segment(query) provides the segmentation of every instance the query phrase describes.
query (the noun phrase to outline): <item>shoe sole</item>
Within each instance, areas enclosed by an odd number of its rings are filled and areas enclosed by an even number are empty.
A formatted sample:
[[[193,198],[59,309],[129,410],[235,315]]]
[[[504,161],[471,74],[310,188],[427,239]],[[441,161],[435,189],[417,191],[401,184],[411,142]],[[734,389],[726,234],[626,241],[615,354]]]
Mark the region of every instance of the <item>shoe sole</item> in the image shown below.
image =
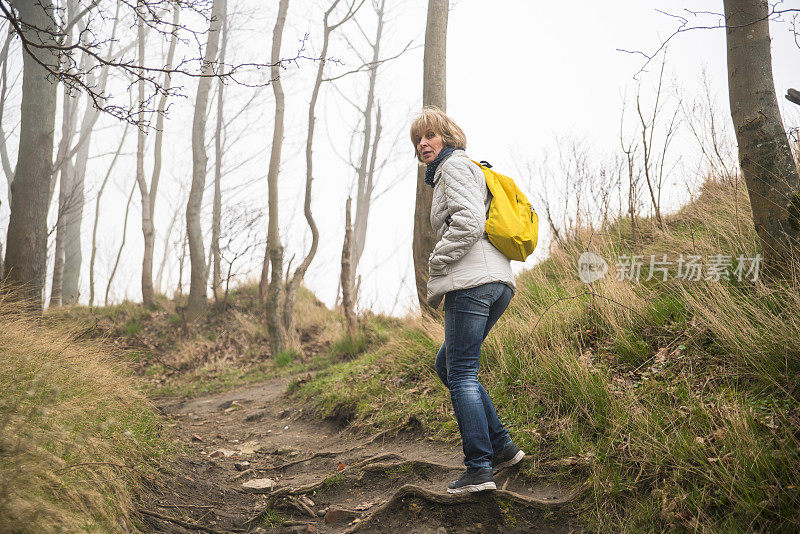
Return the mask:
[[[514,457],[507,461],[499,464],[493,467],[493,469],[499,469],[512,466],[517,464],[523,459],[525,455],[524,451],[521,450],[516,453]]]
[[[452,489],[448,488],[447,492],[452,494],[459,493],[469,493],[480,492],[490,490],[497,490],[495,482],[484,482],[486,483],[467,485],[463,486],[459,488]]]

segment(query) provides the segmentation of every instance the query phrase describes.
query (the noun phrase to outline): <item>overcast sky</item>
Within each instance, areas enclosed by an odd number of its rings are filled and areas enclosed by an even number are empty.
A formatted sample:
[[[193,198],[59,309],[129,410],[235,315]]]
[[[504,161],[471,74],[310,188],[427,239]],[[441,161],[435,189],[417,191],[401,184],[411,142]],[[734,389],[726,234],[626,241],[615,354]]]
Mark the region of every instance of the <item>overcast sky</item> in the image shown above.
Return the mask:
[[[665,9],[681,14],[682,3],[645,0],[606,2],[580,0],[564,4],[515,0],[488,3],[477,0],[453,0],[447,36],[447,111],[466,131],[470,157],[489,161],[501,172],[518,178],[533,201],[537,188],[556,187],[538,175],[521,177],[519,167],[557,152],[555,138],[579,138],[599,163],[619,147],[620,116],[624,94],[631,101],[640,81],[643,104],[650,102],[663,55],[656,58],[642,74],[643,57],[616,49],[655,51],[676,27],[676,20],[656,10]],[[384,134],[379,156],[387,161],[375,190],[382,192],[371,211],[366,248],[359,271],[362,276],[361,307],[399,315],[416,306],[411,254],[416,168],[408,133],[409,122],[421,105],[422,58],[427,2],[423,0],[388,0],[390,11],[383,54],[392,56],[412,41],[414,48],[379,69],[377,95],[383,112]],[[355,174],[346,161],[349,153],[356,154],[353,131],[358,125],[357,112],[347,101],[363,102],[367,75],[362,73],[325,86],[320,97],[314,155],[313,211],[321,234],[320,247],[305,282],[329,307],[334,304],[338,284],[345,202]],[[266,208],[266,172],[272,128],[273,102],[271,88],[265,87],[231,126],[222,167],[226,168],[224,209],[230,214]],[[287,261],[294,255],[293,267],[298,265],[311,239],[302,214],[308,103],[316,64],[302,61],[284,70],[283,85],[288,95],[286,137],[281,174],[281,226]],[[163,286],[171,294],[178,280],[181,216],[165,249],[164,239],[175,206],[183,205],[191,176],[190,128],[194,89],[193,80],[183,80],[189,97],[174,102],[166,129],[166,159],[156,211],[156,270],[166,249],[168,254]],[[690,99],[702,94],[701,74],[705,69],[720,116],[730,128],[727,94],[725,38],[722,30],[702,30],[680,34],[671,41],[667,54],[665,85]],[[101,211],[96,291],[102,294],[121,237],[123,211],[135,174],[135,136],[129,132],[125,156],[117,165]],[[240,13],[232,18],[230,61],[267,60],[275,14],[256,1],[228,0]],[[89,243],[96,191],[124,128],[104,117],[94,141],[88,174],[84,232],[83,302],[87,300]],[[798,114],[783,97],[788,86],[800,87],[800,52],[788,23],[772,23],[775,85],[787,125],[798,125]],[[317,0],[291,0],[282,54],[290,58],[307,32],[307,53],[319,53],[322,14],[328,3]],[[133,198],[123,263],[111,292],[114,299],[141,299],[139,281],[142,244],[138,191]],[[673,209],[685,201],[701,179],[696,175],[698,151],[685,132],[674,145],[674,170],[665,189],[664,205]],[[347,71],[358,63],[340,35],[332,44],[330,55],[342,62],[328,65],[331,73]],[[253,94],[253,89],[230,86],[224,103],[232,116]],[[240,280],[256,280],[263,247],[239,261]],[[546,251],[549,235],[543,216],[540,222],[540,249],[524,264],[512,262],[516,271],[533,265]],[[365,51],[363,37],[351,22],[340,28],[348,40]],[[373,36],[374,16],[367,5],[358,18],[367,35]],[[722,1],[692,0],[692,10],[721,11]],[[5,238],[8,210],[4,186],[0,195],[0,228]],[[4,126],[18,120],[18,109],[7,109]],[[212,187],[208,188],[204,200],[209,224]],[[16,159],[16,138],[9,139],[12,160]],[[702,25],[716,24],[716,17],[698,19]],[[145,169],[153,167],[150,154]]]

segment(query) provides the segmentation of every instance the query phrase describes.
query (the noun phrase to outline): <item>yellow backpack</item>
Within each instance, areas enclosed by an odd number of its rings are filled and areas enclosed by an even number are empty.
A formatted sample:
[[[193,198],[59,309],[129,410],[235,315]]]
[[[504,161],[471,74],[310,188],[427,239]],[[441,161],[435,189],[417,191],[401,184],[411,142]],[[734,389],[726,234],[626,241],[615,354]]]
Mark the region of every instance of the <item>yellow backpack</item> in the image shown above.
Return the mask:
[[[488,188],[493,196],[485,226],[489,241],[510,260],[523,261],[533,252],[537,244],[538,236],[538,216],[526,197],[511,178],[493,171],[490,164],[484,161],[479,163],[472,161],[479,166],[484,174]]]

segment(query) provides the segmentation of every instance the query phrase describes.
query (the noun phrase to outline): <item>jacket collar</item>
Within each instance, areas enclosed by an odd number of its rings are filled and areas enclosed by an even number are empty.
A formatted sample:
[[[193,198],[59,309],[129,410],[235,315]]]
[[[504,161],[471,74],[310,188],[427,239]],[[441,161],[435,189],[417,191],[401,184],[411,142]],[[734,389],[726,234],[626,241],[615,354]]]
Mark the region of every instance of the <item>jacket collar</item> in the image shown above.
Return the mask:
[[[441,158],[438,162],[435,161],[428,165],[426,169],[426,181],[431,187],[435,186],[441,173],[439,171],[441,164],[452,156],[466,155],[465,149],[461,148],[444,147],[440,153],[440,156],[446,149],[450,149]],[[435,165],[429,175],[429,170],[435,162]]]

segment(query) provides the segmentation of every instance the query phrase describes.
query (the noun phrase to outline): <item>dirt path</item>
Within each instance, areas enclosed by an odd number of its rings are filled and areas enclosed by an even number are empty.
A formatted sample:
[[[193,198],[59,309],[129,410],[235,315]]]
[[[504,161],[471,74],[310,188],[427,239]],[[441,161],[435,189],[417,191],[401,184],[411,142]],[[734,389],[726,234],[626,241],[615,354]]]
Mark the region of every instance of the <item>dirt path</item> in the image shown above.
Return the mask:
[[[186,453],[177,459],[161,480],[151,482],[141,508],[141,520],[151,532],[308,532],[331,533],[358,532],[398,532],[442,534],[457,532],[571,532],[574,528],[569,505],[574,496],[566,489],[524,481],[514,467],[494,476],[500,490],[486,494],[453,496],[446,493],[446,484],[462,472],[460,448],[423,439],[414,429],[395,429],[360,439],[332,422],[318,421],[284,397],[287,379],[276,380],[200,399],[161,402]],[[244,483],[265,478],[275,483],[273,488],[245,489]]]

